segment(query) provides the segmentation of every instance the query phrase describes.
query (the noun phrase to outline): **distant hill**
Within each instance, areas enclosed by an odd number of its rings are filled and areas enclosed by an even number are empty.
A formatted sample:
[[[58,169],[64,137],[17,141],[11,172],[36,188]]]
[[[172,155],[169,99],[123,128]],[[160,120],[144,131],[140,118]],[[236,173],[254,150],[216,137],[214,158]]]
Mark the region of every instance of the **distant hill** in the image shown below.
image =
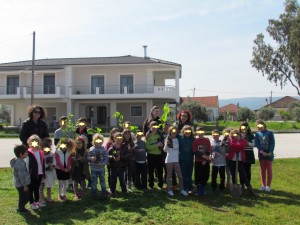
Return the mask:
[[[252,110],[254,110],[259,109],[265,105],[265,100],[268,99],[269,104],[270,102],[270,101],[269,97],[247,97],[245,98],[224,99],[219,99],[219,107],[222,107],[229,104],[239,104],[240,107],[246,107]],[[274,102],[282,98],[283,97],[272,97],[272,102]],[[298,96],[291,96],[295,98],[300,99],[300,97]]]

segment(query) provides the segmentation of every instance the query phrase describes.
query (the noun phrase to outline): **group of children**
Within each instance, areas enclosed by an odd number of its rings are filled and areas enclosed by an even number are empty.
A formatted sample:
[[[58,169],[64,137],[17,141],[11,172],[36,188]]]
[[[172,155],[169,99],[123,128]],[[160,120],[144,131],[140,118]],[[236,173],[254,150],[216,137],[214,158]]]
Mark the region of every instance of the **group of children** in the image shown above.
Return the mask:
[[[251,175],[251,164],[255,162],[253,147],[254,138],[247,136],[248,124],[241,125],[240,130],[224,130],[224,139],[220,141],[220,133],[217,129],[212,131],[213,140],[204,137],[205,132],[203,127],[197,127],[194,132],[190,125],[184,125],[180,132],[177,127],[165,124],[163,130],[156,121],[152,121],[148,130],[145,134],[141,132],[131,133],[127,122],[122,132],[117,128],[112,128],[108,141],[104,144],[104,136],[98,133],[94,134],[90,144],[89,137],[80,131],[75,139],[61,136],[56,141],[56,149],[52,145],[52,140],[48,138],[42,140],[36,135],[30,136],[27,141],[28,147],[21,145],[14,147],[16,158],[11,161],[11,165],[14,169],[14,175],[15,185],[19,194],[18,212],[27,213],[25,206],[29,200],[30,208],[34,210],[45,206],[47,202],[53,202],[51,192],[57,178],[58,181],[58,201],[66,201],[66,191],[70,178],[73,182],[74,200],[76,201],[86,196],[86,180],[91,181],[91,193],[93,197],[97,197],[97,185],[99,179],[101,188],[101,194],[103,198],[108,198],[108,194],[115,196],[116,192],[117,180],[119,180],[122,193],[132,192],[134,187],[139,190],[150,190],[154,188],[155,176],[158,182],[158,189],[162,189],[165,182],[167,192],[170,196],[174,196],[174,185],[179,181],[178,187],[181,195],[186,196],[192,194],[205,195],[207,183],[211,174],[211,191],[215,192],[218,187],[221,192],[232,183],[236,182],[235,176],[237,163],[241,183],[246,186],[251,195],[255,195],[250,183]],[[270,143],[266,144],[266,126],[262,120],[257,126],[262,128],[256,136],[255,143],[259,151],[261,161],[273,159],[274,146]],[[269,191],[272,177],[271,170],[271,163],[267,162],[264,168],[262,180],[263,186],[262,190]],[[194,170],[194,181],[198,189],[194,192],[192,175]],[[265,171],[269,172],[267,186],[265,180]],[[108,173],[108,182],[105,181],[106,166]],[[218,173],[220,177],[219,187],[217,183]],[[45,185],[47,190],[47,197],[44,196]],[[227,174],[227,181],[225,186],[225,174]],[[250,166],[246,165],[248,160]],[[91,147],[88,149],[89,142]],[[108,191],[106,183],[109,187]]]

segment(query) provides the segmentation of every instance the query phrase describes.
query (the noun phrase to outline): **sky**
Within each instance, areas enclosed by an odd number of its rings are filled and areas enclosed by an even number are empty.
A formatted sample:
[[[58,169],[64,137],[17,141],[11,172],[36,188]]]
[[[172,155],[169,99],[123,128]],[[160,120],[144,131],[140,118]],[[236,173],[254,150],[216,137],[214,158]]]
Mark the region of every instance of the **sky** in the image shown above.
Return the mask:
[[[180,97],[186,97],[217,96],[221,99],[248,97],[262,97],[279,96],[297,96],[296,90],[289,84],[282,89],[270,81],[249,64],[252,57],[253,41],[260,32],[266,36],[268,44],[273,42],[268,39],[266,30],[269,19],[278,19],[280,14],[284,12],[284,0],[119,0],[22,0],[1,1],[0,10],[0,63],[31,60],[32,56],[32,32],[36,31],[36,59],[57,58],[102,57],[130,55],[144,57],[143,45],[147,45],[147,55],[150,57],[174,62],[182,65],[182,77],[180,81]]]

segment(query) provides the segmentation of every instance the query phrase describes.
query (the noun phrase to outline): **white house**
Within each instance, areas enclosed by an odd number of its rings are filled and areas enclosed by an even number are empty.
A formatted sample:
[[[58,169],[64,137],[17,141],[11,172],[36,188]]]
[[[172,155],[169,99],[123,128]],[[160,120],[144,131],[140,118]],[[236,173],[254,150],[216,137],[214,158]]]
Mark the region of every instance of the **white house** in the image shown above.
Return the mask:
[[[118,121],[112,117],[117,110],[123,115],[125,120],[129,120],[133,125],[142,125],[144,120],[148,115],[153,105],[157,105],[162,108],[165,102],[172,104],[178,105],[180,100],[179,93],[179,80],[181,77],[181,65],[176,63],[166,61],[147,57],[137,57],[129,55],[128,56],[112,57],[78,58],[43,59],[35,61],[34,72],[34,85],[33,89],[34,97],[34,103],[39,104],[46,108],[48,114],[47,121],[50,126],[52,121],[56,120],[61,116],[71,113],[76,118],[84,116],[90,119],[93,126],[108,127],[115,126]],[[12,110],[11,117],[11,125],[19,125],[23,120],[27,118],[27,108],[30,104],[31,100],[32,82],[32,61],[20,61],[0,64],[0,104],[10,105]],[[170,83],[174,85],[166,85]]]

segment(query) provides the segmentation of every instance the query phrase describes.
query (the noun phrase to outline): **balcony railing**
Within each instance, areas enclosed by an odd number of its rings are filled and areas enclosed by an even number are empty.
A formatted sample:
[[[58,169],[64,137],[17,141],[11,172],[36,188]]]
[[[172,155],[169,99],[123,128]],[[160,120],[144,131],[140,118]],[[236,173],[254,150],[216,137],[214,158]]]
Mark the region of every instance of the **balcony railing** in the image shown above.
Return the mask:
[[[35,85],[34,88],[34,94],[39,95],[65,95],[65,86],[55,85]],[[24,91],[24,95],[28,95],[32,93],[31,92],[32,87],[27,87],[29,86],[25,87],[24,86],[23,93]]]
[[[152,85],[102,85],[104,86],[95,87],[93,88],[89,86],[74,86],[70,87],[70,94],[73,95],[88,95],[115,94],[137,94],[154,93],[154,86]]]

